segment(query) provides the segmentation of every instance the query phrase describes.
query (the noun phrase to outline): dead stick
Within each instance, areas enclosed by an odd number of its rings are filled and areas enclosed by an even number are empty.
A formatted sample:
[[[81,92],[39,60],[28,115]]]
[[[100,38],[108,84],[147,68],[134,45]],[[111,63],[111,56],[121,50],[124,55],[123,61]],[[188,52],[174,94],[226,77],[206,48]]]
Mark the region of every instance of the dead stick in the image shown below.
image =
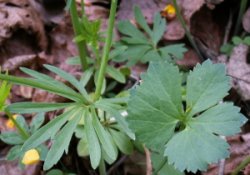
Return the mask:
[[[152,175],[152,167],[151,158],[151,154],[149,150],[144,146],[144,149],[146,157],[146,175]]]

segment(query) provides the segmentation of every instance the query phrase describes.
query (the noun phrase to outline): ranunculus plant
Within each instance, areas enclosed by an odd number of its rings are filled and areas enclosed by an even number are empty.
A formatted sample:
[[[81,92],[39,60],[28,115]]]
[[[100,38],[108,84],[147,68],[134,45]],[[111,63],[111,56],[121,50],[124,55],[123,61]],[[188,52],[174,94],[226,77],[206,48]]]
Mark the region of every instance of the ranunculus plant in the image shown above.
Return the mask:
[[[77,78],[70,74],[52,65],[43,65],[46,69],[67,81],[68,85],[40,72],[26,68],[19,68],[31,78],[24,78],[0,73],[0,80],[13,84],[29,86],[47,91],[65,98],[69,102],[59,103],[42,102],[44,103],[28,102],[14,103],[4,107],[4,111],[9,114],[29,114],[61,110],[61,114],[41,127],[43,121],[35,118],[29,127],[25,122],[20,127],[17,134],[20,142],[14,144],[12,159],[22,157],[23,164],[32,164],[44,159],[43,170],[50,170],[68,150],[74,133],[80,142],[75,147],[80,157],[89,156],[91,165],[93,169],[99,168],[99,174],[106,175],[105,163],[112,164],[117,160],[119,151],[125,154],[131,154],[133,150],[132,140],[136,140],[145,145],[152,153],[152,159],[155,173],[159,172],[175,174],[182,174],[185,170],[193,172],[200,170],[205,171],[210,163],[217,162],[221,159],[229,156],[229,144],[219,136],[229,136],[239,132],[246,119],[232,103],[223,101],[230,88],[230,81],[225,72],[225,66],[221,64],[213,64],[209,60],[197,65],[188,75],[187,81],[183,83],[182,73],[175,64],[175,60],[181,58],[186,50],[182,44],[163,46],[159,44],[165,30],[166,22],[159,14],[155,14],[153,27],[148,26],[139,7],[134,8],[136,21],[142,30],[138,29],[128,21],[123,21],[118,24],[118,29],[124,36],[112,46],[112,38],[115,20],[115,14],[118,0],[111,0],[111,7],[107,31],[105,36],[100,31],[100,21],[89,21],[84,13],[79,17],[76,8],[75,0],[69,0],[67,6],[70,10],[75,36],[74,40],[79,50],[79,55],[68,62],[75,64],[80,64],[83,70],[81,77]],[[149,63],[148,71],[140,76],[142,80],[140,84],[128,90],[107,95],[107,91],[116,83],[126,83],[126,73],[120,69],[108,64],[108,62],[122,62],[129,67],[138,62]],[[41,155],[37,149],[50,139],[51,147]],[[10,140],[7,135],[3,133],[1,139]],[[112,84],[108,84],[107,78],[112,78]],[[103,50],[101,44],[105,37]],[[11,122],[21,122],[15,119]],[[125,111],[129,115],[123,115]],[[88,54],[89,49],[92,54]]]

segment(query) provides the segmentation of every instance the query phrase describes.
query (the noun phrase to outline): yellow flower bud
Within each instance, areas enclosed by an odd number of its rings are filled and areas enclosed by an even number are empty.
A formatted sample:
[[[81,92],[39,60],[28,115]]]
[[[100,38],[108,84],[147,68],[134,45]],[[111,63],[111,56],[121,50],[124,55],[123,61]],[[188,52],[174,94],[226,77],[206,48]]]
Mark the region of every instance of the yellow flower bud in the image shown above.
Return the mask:
[[[15,127],[15,126],[12,120],[10,119],[9,118],[6,122],[6,124],[7,128],[12,129]],[[13,115],[13,118],[16,119],[18,115]]]
[[[166,5],[164,9],[161,11],[161,15],[167,19],[167,20],[171,20],[175,18],[176,16],[176,11],[175,7],[171,4],[167,4],[169,5]]]
[[[37,150],[35,149],[30,149],[32,150],[28,150],[27,153],[26,151],[23,157],[22,162],[24,165],[32,165],[38,163],[40,160],[40,156]]]

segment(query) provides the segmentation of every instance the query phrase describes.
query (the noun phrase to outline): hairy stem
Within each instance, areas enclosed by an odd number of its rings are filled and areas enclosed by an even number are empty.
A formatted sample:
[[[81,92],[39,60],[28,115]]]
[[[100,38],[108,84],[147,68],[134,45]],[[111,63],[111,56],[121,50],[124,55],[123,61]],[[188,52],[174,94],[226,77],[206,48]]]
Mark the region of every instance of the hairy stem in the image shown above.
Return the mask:
[[[173,0],[173,4],[176,10],[176,13],[177,17],[185,31],[185,33],[188,39],[192,46],[193,47],[200,58],[201,60],[205,60],[204,59],[201,53],[194,40],[193,37],[188,29],[184,20],[180,12],[180,10],[176,1],[177,0]]]
[[[107,37],[106,37],[104,49],[102,58],[101,63],[100,70],[98,76],[96,88],[94,99],[95,101],[98,100],[101,94],[101,90],[103,85],[103,82],[105,77],[105,73],[109,57],[109,54],[112,42],[113,29],[114,27],[115,17],[117,5],[117,0],[112,0],[111,3],[111,7],[109,19],[108,26]]]
[[[71,4],[70,5],[70,11],[73,27],[75,35],[76,36],[80,35],[81,33],[79,18],[78,16],[76,4],[75,0],[72,0]],[[87,57],[86,59],[87,53],[87,48],[86,43],[85,41],[81,41],[76,43],[78,48],[80,60],[83,71],[87,69],[88,68]]]

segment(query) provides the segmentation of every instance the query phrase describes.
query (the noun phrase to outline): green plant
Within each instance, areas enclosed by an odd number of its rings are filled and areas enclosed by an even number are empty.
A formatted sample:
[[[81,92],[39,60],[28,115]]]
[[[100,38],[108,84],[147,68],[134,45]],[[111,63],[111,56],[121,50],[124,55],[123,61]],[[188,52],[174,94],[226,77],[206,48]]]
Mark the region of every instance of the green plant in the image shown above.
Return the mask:
[[[4,81],[0,82],[0,98],[1,96],[0,101],[0,111],[4,111],[4,110],[6,106],[5,101],[6,103],[6,100],[8,97],[10,93],[11,87],[11,83],[10,85],[7,81]],[[1,73],[1,69],[0,67],[0,71]]]
[[[242,22],[242,18],[247,7],[247,4],[248,0],[241,0],[239,12],[238,17],[236,23],[235,29],[234,31],[234,35],[237,35],[240,30],[240,27],[242,26],[240,26]]]
[[[115,44],[115,49],[123,51],[111,60],[113,60],[118,62],[122,62],[127,61],[127,66],[131,66],[139,62],[145,63],[151,61],[167,60],[169,61],[183,58],[183,54],[186,50],[183,44],[175,44],[167,46],[161,47],[159,46],[159,42],[163,35],[165,31],[166,27],[166,23],[165,19],[161,17],[159,13],[155,14],[154,19],[153,29],[150,28],[147,23],[139,7],[135,6],[134,9],[134,15],[137,23],[145,33],[139,30],[129,21],[122,21],[118,23],[118,28],[119,32],[126,36],[121,38],[121,41]]]
[[[183,17],[182,16],[176,0],[172,0],[173,2],[174,7],[176,10],[176,15],[183,28],[185,31],[185,33],[190,43],[195,50],[197,54],[201,60],[204,60],[203,56],[200,51],[192,35],[187,27]]]
[[[79,48],[79,55],[71,58],[67,60],[67,63],[73,65],[82,65],[85,74],[88,74],[89,78],[94,77],[94,82],[97,87],[99,70],[101,66],[101,61],[103,58],[101,59],[100,48],[100,43],[104,41],[104,37],[102,32],[100,32],[101,22],[100,20],[90,21],[86,16],[83,10],[81,17],[78,17],[76,11],[76,6],[75,1],[68,1],[67,7],[70,8],[73,24],[75,31],[75,36],[74,40]],[[105,71],[104,75],[110,77],[120,83],[125,83],[126,80],[124,75],[121,70],[111,65],[105,65]],[[82,46],[84,48],[89,48],[94,55],[91,59],[86,53],[86,49],[81,50]],[[105,92],[107,84],[106,77],[103,80],[103,85],[101,89],[101,93]],[[120,52],[115,51],[106,56],[111,59]],[[84,5],[83,7],[82,9],[84,9]]]
[[[88,151],[85,155],[89,154],[92,167],[96,169],[99,165],[100,169],[100,174],[106,174],[104,161],[111,163],[116,160],[118,153],[118,149],[125,153],[130,153],[132,149],[131,143],[129,137],[134,138],[134,134],[130,130],[125,120],[120,111],[125,109],[127,101],[127,97],[121,97],[105,99],[101,97],[101,93],[106,72],[107,62],[109,58],[109,51],[111,46],[112,36],[117,0],[112,0],[112,5],[110,14],[108,31],[100,65],[97,64],[99,70],[97,75],[95,92],[87,92],[85,88],[86,84],[90,81],[92,74],[89,69],[86,70],[80,80],[78,80],[68,73],[58,68],[51,65],[44,65],[45,68],[61,77],[70,83],[74,89],[46,75],[30,69],[24,68],[20,69],[33,78],[22,78],[0,74],[0,79],[17,84],[29,86],[36,88],[42,89],[66,98],[72,102],[64,103],[41,103],[23,102],[9,105],[6,109],[9,112],[22,114],[31,113],[46,112],[61,109],[63,109],[62,114],[58,116],[47,124],[37,130],[29,137],[25,141],[21,149],[21,154],[29,150],[37,147],[49,139],[52,140],[52,145],[46,156],[43,169],[48,170],[59,161],[64,152],[67,153],[71,138],[76,131],[84,133],[86,143],[79,142],[80,145],[87,144]],[[71,10],[75,11],[75,1],[71,1]],[[74,15],[72,15],[75,21],[78,21]],[[83,64],[82,67],[84,68],[87,66]]]
[[[10,131],[6,132],[2,132],[0,135],[0,139],[5,143],[13,146],[9,151],[6,157],[7,160],[12,161],[18,159],[19,159],[19,165],[22,166],[21,161],[24,155],[24,152],[21,151],[22,146],[24,143],[29,137],[25,137],[24,139],[23,135],[20,132],[16,131]],[[15,119],[16,122],[14,123],[18,123],[19,127],[21,127],[24,131],[26,133],[29,135],[31,135],[35,133],[42,125],[44,121],[44,113],[40,113],[38,114],[36,116],[35,115],[29,126],[22,115],[17,115],[17,117]],[[48,148],[44,145],[42,144],[35,147],[38,151],[40,156],[40,160],[45,160],[46,155],[48,151]]]
[[[46,175],[77,175],[73,173],[66,173],[58,169],[54,169],[50,170],[47,174],[46,172]]]
[[[243,38],[236,36],[234,36],[231,41],[231,42],[228,43],[221,46],[220,51],[228,56],[230,56],[232,52],[234,47],[240,45],[240,44],[244,44],[248,46],[250,46],[250,36],[246,36]]]
[[[10,122],[17,128],[18,132],[22,138],[23,139],[27,139],[29,136],[28,132],[25,131],[25,128],[24,128],[20,125],[9,111],[8,111],[6,103],[6,99],[7,99],[10,93],[12,85],[7,81],[1,81],[0,84],[1,84],[0,89],[0,98],[1,96],[0,103],[0,112],[2,112],[6,113],[8,117]],[[8,75],[8,72],[6,72],[6,75]],[[1,73],[1,68],[0,71]]]
[[[139,8],[135,6],[134,10],[137,22],[146,33],[144,34],[128,22],[121,22],[118,26],[120,32],[128,36],[122,38],[121,42],[115,45],[115,49],[111,52],[113,31],[117,4],[117,0],[112,0],[108,27],[104,47],[101,51],[100,44],[103,38],[99,31],[100,21],[89,21],[84,14],[84,6],[82,5],[83,11],[80,18],[77,14],[75,0],[69,0],[67,5],[71,12],[75,36],[75,41],[79,50],[79,55],[68,62],[82,65],[83,73],[79,80],[70,74],[52,65],[43,65],[46,69],[67,81],[69,85],[63,83],[37,71],[25,68],[19,68],[25,73],[31,76],[31,78],[23,78],[0,73],[0,81],[29,86],[47,91],[65,98],[68,102],[60,103],[42,103],[26,102],[16,103],[1,107],[13,121],[19,131],[19,135],[15,134],[16,140],[13,140],[11,135],[1,135],[1,139],[7,143],[10,139],[17,148],[13,147],[10,153],[15,158],[23,155],[26,151],[37,148],[45,142],[51,140],[52,145],[43,158],[44,162],[43,169],[48,170],[53,167],[68,150],[72,136],[75,135],[79,140],[76,148],[79,156],[89,156],[92,169],[99,167],[99,175],[106,175],[105,163],[111,164],[117,159],[118,150],[125,154],[131,154],[133,147],[131,139],[135,139],[150,148],[155,174],[164,174],[169,173],[179,175],[185,170],[194,172],[206,169],[208,164],[217,161],[221,158],[228,156],[228,144],[218,136],[221,135],[228,136],[240,131],[240,126],[245,122],[245,118],[239,113],[239,109],[230,103],[219,103],[229,90],[229,78],[225,74],[225,68],[221,64],[215,65],[208,61],[198,66],[189,74],[186,87],[182,86],[182,76],[177,67],[173,65],[173,58],[181,58],[186,50],[182,45],[175,45],[160,47],[159,42],[165,30],[165,22],[157,13],[155,16],[153,30],[148,26]],[[130,66],[138,61],[150,62],[148,72],[142,75],[142,84],[131,90],[131,96],[126,92],[117,93],[111,98],[107,98],[104,90],[106,86],[105,80],[107,75],[111,76],[114,80],[124,83],[126,79],[121,70],[108,65],[109,61],[116,61],[122,55]],[[62,113],[40,128],[43,120],[39,120],[29,128],[23,118],[19,117],[15,121],[10,113],[24,114],[29,113],[42,113],[57,110]],[[64,174],[59,170],[52,170],[47,174]],[[128,120],[121,114],[128,110]],[[91,50],[94,55],[92,59],[87,50]],[[6,87],[4,92],[10,92]],[[143,48],[147,46],[147,51]]]
[[[167,159],[168,163],[173,165],[181,171],[185,170],[195,172],[198,170],[206,170],[209,163],[217,162],[219,159],[227,157],[229,154],[228,150],[229,146],[226,141],[220,138],[219,135],[227,136],[232,135],[240,131],[240,127],[247,119],[239,113],[239,108],[235,107],[232,103],[219,103],[227,94],[229,87],[229,78],[225,74],[225,68],[222,64],[213,65],[211,61],[207,61],[201,65],[197,65],[189,75],[187,79],[186,93],[185,100],[182,99],[181,84],[181,75],[177,67],[167,62],[153,63],[149,66],[148,72],[142,76],[142,81],[141,85],[135,88],[129,101],[128,106],[128,121],[130,126],[136,134],[137,138],[149,148],[156,152],[162,151]]]

